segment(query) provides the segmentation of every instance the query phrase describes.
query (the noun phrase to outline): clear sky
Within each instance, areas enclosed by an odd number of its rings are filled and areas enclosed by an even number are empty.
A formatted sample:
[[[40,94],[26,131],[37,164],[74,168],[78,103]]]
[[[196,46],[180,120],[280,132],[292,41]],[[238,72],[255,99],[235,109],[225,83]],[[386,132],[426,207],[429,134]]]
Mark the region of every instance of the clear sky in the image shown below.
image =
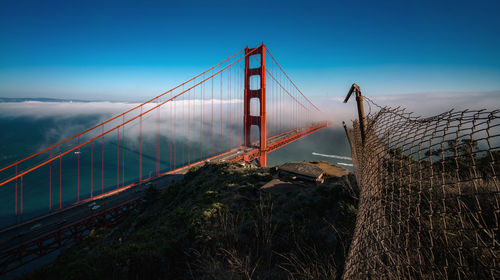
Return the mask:
[[[500,91],[500,1],[391,0],[365,1],[246,1],[242,0],[222,1],[133,1],[47,0],[43,1],[1,0],[0,8],[0,97],[46,97],[103,100],[141,101],[160,93],[200,72],[246,46],[252,47],[264,42],[298,85],[309,96],[343,96],[352,82],[357,82],[369,95],[409,93]]]

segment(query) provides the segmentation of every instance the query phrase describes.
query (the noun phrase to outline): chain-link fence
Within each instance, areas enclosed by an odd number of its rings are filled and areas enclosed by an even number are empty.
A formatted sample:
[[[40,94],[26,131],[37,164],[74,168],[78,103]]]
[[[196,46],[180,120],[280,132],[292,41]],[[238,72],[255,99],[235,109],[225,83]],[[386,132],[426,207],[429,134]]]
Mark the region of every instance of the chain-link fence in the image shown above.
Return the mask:
[[[498,176],[500,172],[500,110],[489,111],[481,110],[450,111],[430,118],[414,117],[400,108],[382,107],[365,97],[366,104],[379,111],[367,113],[363,146],[359,122],[353,121],[353,129],[347,129],[352,152],[355,174],[361,190],[355,233],[344,272],[344,279],[500,279],[500,189]]]

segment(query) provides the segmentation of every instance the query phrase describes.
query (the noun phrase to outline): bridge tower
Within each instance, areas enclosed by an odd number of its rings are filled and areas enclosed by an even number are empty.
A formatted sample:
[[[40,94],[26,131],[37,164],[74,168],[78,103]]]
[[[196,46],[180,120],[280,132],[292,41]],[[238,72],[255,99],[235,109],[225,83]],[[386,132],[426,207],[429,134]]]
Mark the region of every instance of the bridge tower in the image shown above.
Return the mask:
[[[267,163],[267,153],[266,136],[267,132],[266,127],[266,86],[265,45],[263,44],[258,47],[253,49],[246,47],[245,50],[245,54],[253,53],[245,57],[245,71],[244,94],[244,145],[248,147],[251,146],[251,126],[255,125],[259,127],[259,146],[260,152],[259,163],[261,167],[265,167]],[[259,114],[255,116],[251,115],[250,106],[252,98],[258,99],[259,103]],[[252,76],[256,76],[260,77],[260,88],[256,89],[251,89],[250,84],[250,79]],[[250,58],[255,55],[260,55],[260,66],[256,68],[250,68]]]

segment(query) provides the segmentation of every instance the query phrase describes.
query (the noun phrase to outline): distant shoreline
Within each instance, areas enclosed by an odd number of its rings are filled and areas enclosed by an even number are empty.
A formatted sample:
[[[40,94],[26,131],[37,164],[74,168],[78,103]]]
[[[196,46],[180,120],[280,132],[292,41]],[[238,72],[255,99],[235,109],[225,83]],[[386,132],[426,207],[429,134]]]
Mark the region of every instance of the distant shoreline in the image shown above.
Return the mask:
[[[102,100],[94,100],[90,101],[90,100],[69,99],[48,98],[16,98],[0,97],[0,102],[7,103],[24,102],[28,101],[47,102],[80,102],[84,103],[93,102],[102,102]]]

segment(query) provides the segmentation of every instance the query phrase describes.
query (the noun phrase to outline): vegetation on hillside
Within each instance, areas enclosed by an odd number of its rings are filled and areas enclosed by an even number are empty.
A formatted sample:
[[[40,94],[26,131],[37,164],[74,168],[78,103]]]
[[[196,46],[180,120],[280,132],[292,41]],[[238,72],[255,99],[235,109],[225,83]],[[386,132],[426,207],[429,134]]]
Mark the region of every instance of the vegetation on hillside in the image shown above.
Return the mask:
[[[91,232],[89,236],[66,251],[53,263],[37,269],[28,275],[25,279],[340,279],[345,260],[354,229],[357,209],[357,199],[352,187],[352,175],[327,180],[324,184],[300,183],[289,189],[260,191],[261,186],[277,176],[274,169],[242,167],[236,164],[210,164],[190,170],[182,181],[160,191],[153,187],[146,191],[146,201],[128,218],[114,228],[101,228]]]

